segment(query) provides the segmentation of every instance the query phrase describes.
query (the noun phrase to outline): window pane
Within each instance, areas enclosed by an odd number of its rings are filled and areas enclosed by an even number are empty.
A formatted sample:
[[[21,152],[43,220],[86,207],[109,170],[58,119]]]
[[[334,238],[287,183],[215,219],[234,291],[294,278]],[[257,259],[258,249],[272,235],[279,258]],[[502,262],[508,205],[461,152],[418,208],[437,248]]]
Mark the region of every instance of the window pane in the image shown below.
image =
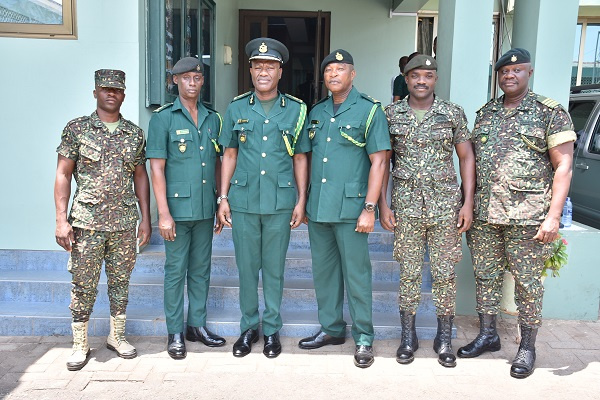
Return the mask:
[[[582,76],[581,83],[582,85],[598,83],[600,82],[600,24],[587,24],[586,35],[584,48]]]
[[[199,21],[198,17],[199,11],[199,0],[187,0],[186,5],[185,37],[185,56],[198,57],[200,53],[198,43],[198,27]]]
[[[213,72],[212,69],[213,57],[212,50],[214,23],[214,6],[205,1],[202,4],[202,20],[201,24],[202,30],[201,40],[202,46],[200,51],[204,70],[204,83],[202,97],[203,101],[209,104],[213,104],[212,87],[212,76]]]
[[[577,81],[577,74],[579,58],[580,43],[581,41],[582,24],[577,24],[576,31],[576,35],[574,47],[573,60],[571,80],[571,86],[575,86]]]
[[[569,112],[573,122],[575,131],[577,135],[577,139],[575,143],[576,148],[580,145],[581,136],[583,136],[583,131],[585,128],[586,123],[595,106],[595,101],[579,101],[577,102],[571,102],[569,106]]]
[[[171,71],[174,65],[181,57],[181,22],[182,0],[165,0],[165,52],[167,76],[166,83],[166,90],[168,95],[176,96],[178,95],[177,86],[173,83]]]

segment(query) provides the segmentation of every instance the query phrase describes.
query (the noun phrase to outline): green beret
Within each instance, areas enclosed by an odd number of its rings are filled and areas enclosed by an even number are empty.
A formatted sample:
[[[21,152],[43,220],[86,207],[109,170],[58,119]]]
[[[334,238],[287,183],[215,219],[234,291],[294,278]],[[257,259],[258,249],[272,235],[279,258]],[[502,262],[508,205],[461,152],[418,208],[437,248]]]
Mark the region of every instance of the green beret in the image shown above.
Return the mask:
[[[420,54],[410,60],[406,65],[404,69],[405,74],[414,69],[437,70],[437,64],[436,60],[432,56]]]
[[[174,75],[180,74],[188,72],[194,72],[203,73],[203,66],[201,62],[198,58],[194,57],[185,57],[177,61],[171,72]]]
[[[494,70],[497,71],[502,67],[506,65],[529,63],[531,61],[531,57],[530,52],[522,48],[513,48],[500,57],[496,63],[495,62]]]
[[[326,66],[332,63],[343,63],[347,64],[354,65],[352,55],[346,51],[342,49],[337,49],[324,58],[321,64],[321,74],[323,74]]]
[[[267,60],[278,61],[283,64],[287,62],[289,58],[289,52],[286,46],[282,43],[274,39],[261,37],[252,40],[248,42],[245,48],[245,51],[250,61],[255,60]]]
[[[95,85],[99,87],[109,87],[119,89],[125,89],[125,74],[122,70],[103,69],[95,71]]]

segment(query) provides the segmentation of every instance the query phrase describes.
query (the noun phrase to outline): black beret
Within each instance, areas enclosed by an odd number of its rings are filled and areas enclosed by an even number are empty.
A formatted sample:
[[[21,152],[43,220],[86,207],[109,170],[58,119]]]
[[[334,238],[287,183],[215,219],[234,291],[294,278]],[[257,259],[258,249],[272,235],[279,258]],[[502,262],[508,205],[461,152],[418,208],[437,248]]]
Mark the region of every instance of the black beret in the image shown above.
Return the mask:
[[[494,70],[497,71],[502,67],[506,65],[529,63],[531,61],[531,57],[530,52],[522,48],[513,48],[500,57],[496,63],[495,62]]]
[[[104,69],[99,70],[95,71],[95,85],[99,87],[110,87],[118,89],[125,89],[125,74],[122,70]]]
[[[289,53],[287,47],[282,43],[274,39],[261,37],[252,40],[248,42],[245,48],[245,51],[250,61],[255,60],[269,60],[278,61],[283,64],[287,62],[289,58]]]
[[[172,74],[175,75],[184,73],[192,71],[193,72],[203,73],[203,67],[201,62],[198,58],[192,57],[186,57],[179,60],[175,65],[172,70]]]
[[[406,65],[404,69],[405,74],[414,69],[437,70],[437,64],[436,59],[429,55],[419,54],[410,60]]]
[[[331,63],[342,63],[354,65],[352,55],[346,51],[342,49],[337,49],[324,58],[321,64],[321,74],[323,74],[326,66]]]

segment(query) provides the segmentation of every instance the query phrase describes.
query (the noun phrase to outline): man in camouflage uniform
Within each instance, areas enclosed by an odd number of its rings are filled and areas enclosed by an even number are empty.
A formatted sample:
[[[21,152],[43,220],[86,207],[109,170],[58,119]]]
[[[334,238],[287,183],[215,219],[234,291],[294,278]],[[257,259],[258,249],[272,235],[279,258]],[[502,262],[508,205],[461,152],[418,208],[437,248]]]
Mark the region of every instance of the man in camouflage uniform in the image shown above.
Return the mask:
[[[254,90],[236,97],[227,108],[219,143],[226,147],[223,157],[220,204],[218,213],[221,223],[231,227],[240,282],[241,335],[233,346],[233,356],[244,357],[251,352],[252,344],[259,340],[258,331],[260,322],[258,292],[259,274],[261,274],[265,309],[262,316],[262,328],[264,339],[263,354],[268,358],[276,358],[282,351],[279,335],[282,324],[280,309],[283,293],[285,260],[290,238],[290,230],[299,226],[304,218],[308,177],[307,152],[309,148],[307,136],[303,133],[306,116],[306,106],[300,99],[278,92],[278,83],[282,75],[282,66],[289,58],[288,49],[279,41],[268,38],[257,38],[248,42],[245,49],[250,62],[250,69]]]
[[[576,138],[571,120],[564,108],[555,101],[531,92],[527,86],[533,71],[528,50],[514,48],[503,55],[495,65],[499,83],[504,95],[487,103],[477,113],[473,135],[476,158],[476,175],[477,179],[474,207],[475,223],[466,236],[472,255],[476,284],[477,311],[480,319],[480,334],[469,344],[459,349],[458,357],[476,357],[486,351],[498,351],[501,346],[495,323],[499,305],[504,270],[507,265],[515,280],[515,300],[517,305],[522,339],[510,372],[512,377],[525,378],[533,372],[535,357],[535,343],[537,331],[542,322],[541,317],[543,290],[541,275],[545,259],[551,255],[551,242],[557,238],[561,213],[570,186],[573,144]]]
[[[433,283],[432,291],[438,322],[438,330],[433,346],[440,364],[446,367],[456,367],[456,360],[451,347],[452,324],[455,313],[456,287],[454,266],[461,258],[461,235],[470,228],[473,216],[473,197],[475,182],[475,162],[466,118],[462,107],[433,95],[437,79],[437,62],[432,56],[420,55],[412,59],[405,68],[409,96],[388,106],[386,112],[393,149],[396,155],[393,177],[392,207],[395,211],[395,217],[388,207],[384,195],[380,197],[381,223],[384,228],[395,231],[394,256],[400,264],[399,306],[402,328],[402,342],[397,351],[397,361],[403,365],[413,361],[418,345],[415,326],[415,316],[421,295],[421,278],[426,244],[429,250]],[[463,192],[462,196],[457,180],[453,160],[453,149],[456,149],[459,160]],[[384,194],[387,188],[387,179],[384,179]]]
[[[167,104],[155,110],[149,124],[147,156],[150,160],[153,187],[159,216],[158,224],[160,233],[165,241],[164,294],[164,307],[168,334],[167,341],[167,352],[173,359],[183,359],[187,355],[185,340],[202,343],[209,347],[225,346],[226,340],[206,328],[207,304],[210,280],[214,216],[216,209],[216,188],[221,165],[220,155],[221,151],[217,141],[221,128],[221,117],[216,111],[205,106],[200,99],[204,79],[202,61],[195,57],[183,57],[172,68],[173,80],[178,88],[178,96],[173,103]],[[188,301],[187,326],[184,340],[184,288],[187,282]],[[216,223],[215,232],[220,233],[221,225]]]
[[[338,49],[329,54],[321,63],[321,71],[326,86],[332,94],[317,103],[311,111],[307,131],[312,149],[311,174],[311,188],[307,206],[308,226],[312,258],[312,268],[321,329],[315,334],[300,340],[299,347],[307,350],[345,343],[346,325],[343,314],[344,291],[345,287],[352,322],[351,333],[355,343],[354,364],[360,368],[369,368],[374,362],[373,340],[374,332],[372,317],[372,272],[368,247],[368,234],[373,231],[376,217],[376,203],[380,195],[384,172],[389,162],[386,158],[390,145],[387,133],[387,123],[380,103],[357,90],[352,83],[356,75],[352,56],[346,50]]]
[[[95,89],[93,93],[97,101],[97,109],[89,116],[80,117],[69,122],[62,133],[61,142],[57,149],[58,161],[54,193],[56,208],[56,240],[59,245],[71,253],[67,268],[72,275],[71,308],[73,320],[72,326],[74,341],[72,354],[67,363],[68,370],[79,370],[87,363],[90,351],[87,339],[88,322],[96,299],[98,282],[103,259],[108,280],[108,294],[110,302],[110,333],[107,340],[107,347],[123,358],[133,358],[137,356],[136,349],[127,342],[124,335],[129,281],[136,259],[136,226],[138,218],[138,199],[142,215],[137,236],[140,246],[146,244],[150,238],[149,184],[145,164],[145,143],[143,130],[121,116],[120,108],[125,96],[125,73],[118,70],[97,70],[95,74]],[[71,189],[71,181],[73,174],[77,183],[77,187],[68,219],[67,210]]]

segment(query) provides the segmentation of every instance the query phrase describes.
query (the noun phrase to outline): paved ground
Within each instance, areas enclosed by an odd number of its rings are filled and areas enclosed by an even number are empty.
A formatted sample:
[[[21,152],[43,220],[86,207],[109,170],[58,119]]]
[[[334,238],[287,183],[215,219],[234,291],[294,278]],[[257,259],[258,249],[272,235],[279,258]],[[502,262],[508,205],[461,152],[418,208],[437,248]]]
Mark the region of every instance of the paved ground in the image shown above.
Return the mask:
[[[503,347],[501,351],[468,360],[459,359],[457,368],[449,369],[440,366],[432,349],[432,341],[421,341],[416,360],[410,365],[398,365],[395,360],[396,341],[379,341],[375,342],[376,360],[372,367],[364,370],[354,367],[352,357],[354,345],[350,340],[344,346],[332,346],[310,352],[297,349],[297,338],[283,338],[284,353],[276,359],[267,359],[262,354],[262,340],[256,344],[253,353],[240,360],[231,355],[232,344],[236,338],[228,338],[228,343],[224,348],[212,349],[196,343],[188,343],[188,358],[180,361],[171,360],[166,353],[166,339],[161,337],[132,337],[130,341],[137,347],[139,356],[132,360],[121,359],[105,348],[105,338],[91,337],[92,352],[91,361],[79,372],[68,372],[65,365],[71,346],[69,337],[0,337],[0,398],[13,399],[161,399],[165,398],[186,399],[194,397],[217,399],[255,398],[270,399],[292,398],[329,399],[341,398],[350,399],[493,399],[598,399],[600,395],[600,322],[546,321],[538,336],[536,372],[525,381],[509,377],[510,362],[517,349],[515,320],[503,319],[499,324]],[[475,317],[457,317],[458,338],[453,341],[455,350],[475,336],[478,330],[478,323]]]

